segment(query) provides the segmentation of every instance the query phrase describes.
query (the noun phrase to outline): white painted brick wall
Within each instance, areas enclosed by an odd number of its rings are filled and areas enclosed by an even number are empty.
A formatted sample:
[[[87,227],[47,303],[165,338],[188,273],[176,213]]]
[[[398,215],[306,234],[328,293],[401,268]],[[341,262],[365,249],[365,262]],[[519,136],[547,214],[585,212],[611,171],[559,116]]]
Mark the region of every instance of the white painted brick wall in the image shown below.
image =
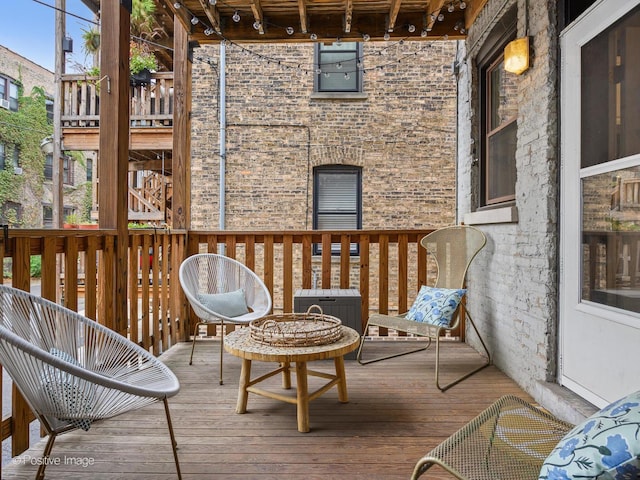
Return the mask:
[[[557,323],[557,243],[558,239],[557,118],[557,32],[555,26],[556,11],[554,2],[529,0],[529,35],[533,38],[533,67],[518,79],[519,96],[516,199],[517,223],[477,225],[488,237],[487,245],[477,258],[469,271],[469,307],[474,319],[485,336],[496,365],[529,391],[533,391],[537,382],[550,379],[555,373],[555,330]],[[518,36],[524,35],[524,0],[489,0],[470,31],[466,44],[460,47],[457,60],[461,63],[459,77],[458,216],[462,221],[464,214],[474,211],[478,204],[479,166],[476,161],[478,106],[476,56],[492,26],[498,22],[511,5],[518,4]],[[469,340],[473,344],[476,338],[470,333]]]

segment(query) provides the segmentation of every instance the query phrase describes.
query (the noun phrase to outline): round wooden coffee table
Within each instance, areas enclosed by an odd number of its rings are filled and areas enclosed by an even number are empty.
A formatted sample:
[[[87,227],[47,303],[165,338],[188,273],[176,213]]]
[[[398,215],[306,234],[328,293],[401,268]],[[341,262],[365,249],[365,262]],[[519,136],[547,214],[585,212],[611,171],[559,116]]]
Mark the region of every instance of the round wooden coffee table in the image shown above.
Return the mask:
[[[252,339],[249,328],[238,329],[225,336],[224,347],[226,351],[242,359],[242,364],[236,413],[246,413],[247,409],[248,394],[251,393],[297,405],[297,423],[299,432],[309,432],[309,403],[337,384],[340,403],[348,403],[348,398],[343,356],[357,348],[360,340],[360,335],[353,329],[342,325],[342,337],[336,342],[324,345],[303,347],[272,346],[259,343]],[[290,363],[295,363],[296,383],[296,396],[292,397],[258,388],[255,385],[279,373],[283,373],[283,388],[291,389]],[[280,367],[251,381],[251,365],[253,360],[265,362],[280,362]],[[307,369],[307,362],[328,359],[334,358],[335,375],[315,371]],[[311,394],[308,390],[308,375],[320,377],[330,380]]]

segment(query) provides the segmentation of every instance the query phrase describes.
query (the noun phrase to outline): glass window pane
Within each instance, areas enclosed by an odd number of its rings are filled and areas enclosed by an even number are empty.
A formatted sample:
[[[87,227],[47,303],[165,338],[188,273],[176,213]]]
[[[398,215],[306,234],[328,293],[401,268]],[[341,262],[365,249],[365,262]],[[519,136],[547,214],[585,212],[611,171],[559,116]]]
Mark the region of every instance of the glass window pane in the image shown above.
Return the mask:
[[[514,121],[488,138],[489,144],[487,175],[487,203],[493,203],[513,198],[515,194],[516,170],[515,160],[516,144],[517,123]]]
[[[514,119],[517,115],[517,86],[516,82],[517,76],[504,71],[504,61],[502,60],[490,71],[490,125],[489,130],[494,130],[505,123]]]
[[[640,166],[592,176],[584,179],[582,183],[583,195],[582,231],[583,239],[582,250],[581,299],[587,300],[635,312],[640,312]]]
[[[342,211],[353,212],[357,211],[357,175],[353,173],[318,173],[318,212],[333,211]]]
[[[347,214],[341,215],[333,214],[318,214],[317,225],[317,229],[322,230],[354,230],[358,228],[357,219],[357,214]]]
[[[640,54],[640,6],[630,14],[594,38],[582,48],[582,69],[581,102],[582,116],[581,132],[582,168],[640,153],[640,94],[640,63],[637,59]]]

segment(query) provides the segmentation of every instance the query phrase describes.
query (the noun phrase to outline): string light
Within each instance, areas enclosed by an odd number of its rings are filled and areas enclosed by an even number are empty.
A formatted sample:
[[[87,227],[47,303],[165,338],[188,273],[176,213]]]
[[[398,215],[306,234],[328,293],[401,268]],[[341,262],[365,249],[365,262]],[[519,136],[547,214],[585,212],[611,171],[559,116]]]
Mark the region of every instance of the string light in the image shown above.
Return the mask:
[[[366,33],[364,35],[363,33],[362,39],[363,37],[363,41],[368,42],[370,39],[370,35]]]
[[[438,20],[438,21],[442,22],[443,21],[445,17],[444,14],[440,13],[437,18]]]
[[[253,28],[256,30],[259,30],[261,26],[260,22],[259,21],[255,21],[253,24]]]
[[[176,9],[180,9],[182,5],[179,2],[175,2],[174,4],[174,8]]]
[[[459,6],[460,9],[463,10],[467,7],[467,5],[465,1],[463,0],[464,1],[460,1]]]
[[[448,11],[449,13],[453,13],[455,9],[455,7],[453,3],[454,2],[451,2],[448,7]]]
[[[240,22],[240,15],[238,11],[236,10],[233,15],[232,18],[232,20],[236,23]]]
[[[293,35],[295,31],[293,27],[292,26],[288,26],[286,29],[286,33],[289,35]]]
[[[209,0],[209,5],[214,6],[217,4],[217,0]]]
[[[387,31],[382,38],[386,41],[389,41],[390,39],[390,35]]]
[[[407,30],[408,28],[408,32],[411,33],[415,32],[416,28],[415,25],[411,24],[409,24]]]
[[[191,24],[194,25],[198,24],[199,22],[198,18],[195,16],[194,15],[191,19]]]

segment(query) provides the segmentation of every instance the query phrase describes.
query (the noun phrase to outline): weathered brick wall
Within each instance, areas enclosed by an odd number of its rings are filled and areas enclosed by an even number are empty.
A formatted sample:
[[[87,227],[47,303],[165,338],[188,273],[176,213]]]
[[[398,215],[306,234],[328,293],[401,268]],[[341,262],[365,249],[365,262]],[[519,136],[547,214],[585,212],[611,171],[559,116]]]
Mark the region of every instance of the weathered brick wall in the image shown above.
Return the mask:
[[[0,45],[0,74],[22,82],[24,86],[25,95],[29,95],[34,86],[43,87],[47,94],[53,96],[55,90],[54,73],[36,64],[7,48]]]
[[[300,44],[251,46],[251,54],[243,53],[237,46],[227,47],[227,82],[226,229],[311,229],[312,167],[319,165],[338,163],[361,166],[363,170],[363,228],[392,228],[436,227],[454,222],[455,186],[455,80],[451,69],[456,47],[455,42],[407,43],[386,48],[384,55],[378,55],[384,45],[364,44],[364,69],[383,66],[365,74],[364,89],[368,96],[367,100],[345,101],[313,99],[313,46]],[[192,227],[199,228],[218,227],[219,134],[217,69],[201,59],[219,60],[217,46],[197,50],[194,71],[192,162],[194,182],[192,186]],[[265,57],[282,61],[281,65],[266,61]]]
[[[527,127],[518,129],[516,158],[517,174],[515,204],[519,221],[512,223],[478,225],[488,236],[488,245],[480,254],[469,272],[469,307],[481,331],[486,335],[496,365],[530,392],[536,389],[536,382],[552,379],[556,368],[556,332],[558,317],[557,299],[558,295],[557,267],[558,261],[558,130],[557,39],[555,2],[529,0],[529,33],[533,40],[534,59],[531,70],[518,77],[518,125]],[[459,81],[459,183],[458,208],[461,216],[476,209],[479,195],[478,189],[477,136],[479,118],[478,105],[478,76],[475,58],[491,28],[499,22],[510,5],[518,4],[518,36],[524,35],[524,0],[489,0],[469,33],[466,45],[471,51],[462,48],[457,57],[461,62]]]
[[[313,98],[313,44],[249,45],[249,54],[236,46],[227,46],[226,68],[226,188],[225,227],[229,230],[303,230],[312,228],[313,167],[330,163],[362,166],[363,190],[363,229],[435,228],[455,223],[455,158],[456,86],[452,66],[457,46],[456,42],[406,42],[388,44],[364,43],[364,88],[367,98],[363,100],[330,100]],[[192,133],[192,228],[197,229],[219,229],[219,47],[211,46],[196,49],[193,70]],[[371,247],[371,292],[377,292],[377,247]],[[354,263],[351,287],[358,287],[358,266]],[[274,292],[274,306],[281,305],[280,292]],[[390,298],[397,299],[392,276]],[[372,297],[372,308],[377,309],[377,299]]]

